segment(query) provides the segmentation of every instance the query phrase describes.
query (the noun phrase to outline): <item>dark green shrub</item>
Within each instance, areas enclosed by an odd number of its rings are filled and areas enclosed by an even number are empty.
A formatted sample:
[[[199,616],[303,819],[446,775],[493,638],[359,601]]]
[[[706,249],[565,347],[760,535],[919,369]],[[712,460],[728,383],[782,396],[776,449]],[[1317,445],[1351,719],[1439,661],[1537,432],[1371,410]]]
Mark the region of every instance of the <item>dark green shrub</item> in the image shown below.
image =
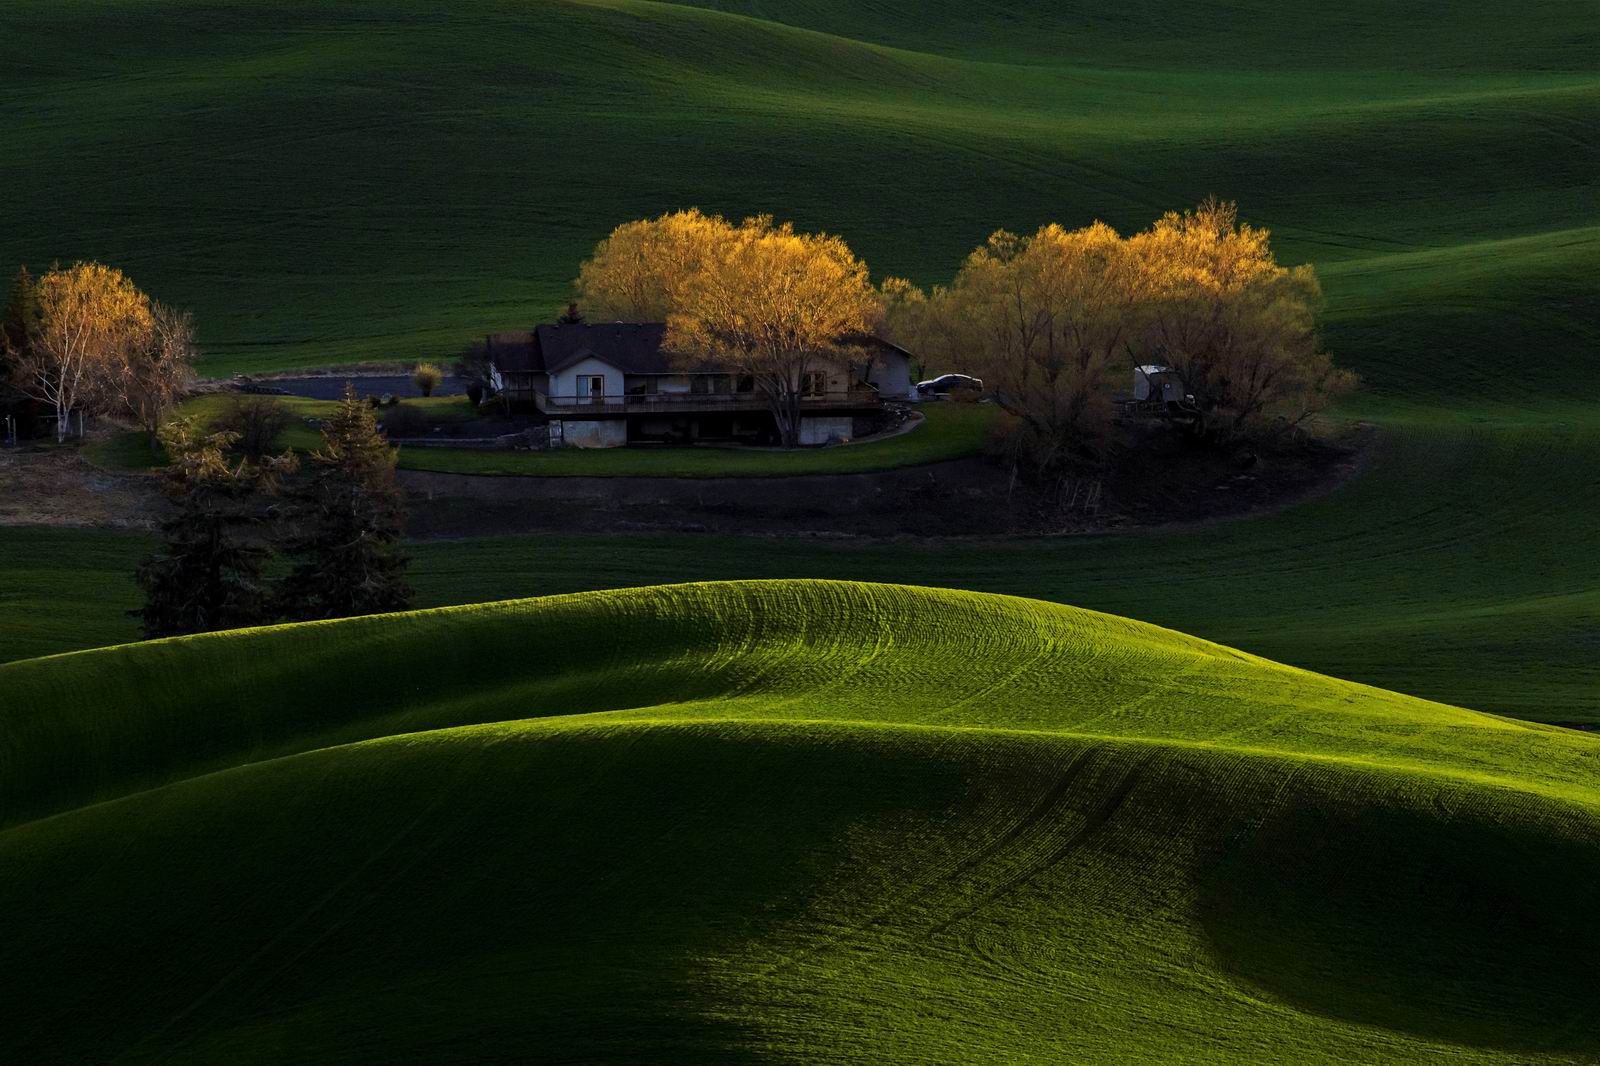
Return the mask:
[[[390,437],[412,437],[421,435],[428,430],[428,420],[425,412],[419,407],[402,403],[390,409],[383,415],[382,424],[385,433]]]
[[[269,396],[247,395],[232,398],[212,427],[214,431],[236,434],[233,449],[253,460],[259,460],[273,450],[278,437],[294,421],[294,415],[282,401]]]

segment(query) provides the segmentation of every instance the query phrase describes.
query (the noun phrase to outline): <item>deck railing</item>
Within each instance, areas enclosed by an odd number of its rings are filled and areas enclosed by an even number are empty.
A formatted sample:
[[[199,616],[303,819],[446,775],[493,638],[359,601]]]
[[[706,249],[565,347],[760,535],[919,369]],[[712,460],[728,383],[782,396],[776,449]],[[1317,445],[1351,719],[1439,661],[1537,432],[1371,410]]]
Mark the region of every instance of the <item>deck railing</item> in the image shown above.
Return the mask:
[[[711,411],[765,410],[769,407],[768,399],[760,393],[634,393],[621,396],[607,395],[552,396],[538,391],[535,395],[539,407],[546,411],[577,411],[596,414],[609,414]],[[882,400],[875,389],[863,388],[808,394],[801,397],[803,407],[877,406]]]

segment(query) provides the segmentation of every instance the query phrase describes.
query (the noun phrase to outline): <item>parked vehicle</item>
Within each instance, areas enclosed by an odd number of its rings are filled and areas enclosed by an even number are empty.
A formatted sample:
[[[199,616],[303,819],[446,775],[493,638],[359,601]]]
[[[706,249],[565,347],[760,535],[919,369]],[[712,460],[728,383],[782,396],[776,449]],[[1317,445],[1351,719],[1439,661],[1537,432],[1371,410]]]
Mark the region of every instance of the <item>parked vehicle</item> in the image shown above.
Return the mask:
[[[950,373],[919,382],[914,386],[921,397],[940,397],[955,393],[981,393],[984,387],[982,379],[958,373]]]

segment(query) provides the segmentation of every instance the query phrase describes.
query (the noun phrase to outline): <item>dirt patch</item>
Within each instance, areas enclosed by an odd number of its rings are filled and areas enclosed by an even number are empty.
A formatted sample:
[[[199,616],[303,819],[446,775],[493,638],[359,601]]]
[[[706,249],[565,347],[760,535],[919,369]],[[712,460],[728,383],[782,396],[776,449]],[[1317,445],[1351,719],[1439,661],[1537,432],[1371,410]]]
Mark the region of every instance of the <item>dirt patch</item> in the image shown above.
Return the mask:
[[[1364,426],[1332,441],[1301,441],[1278,449],[1244,454],[1198,451],[1168,432],[1137,438],[1115,465],[1116,475],[1066,478],[1048,485],[1030,484],[994,461],[976,458],[872,473],[769,478],[490,477],[404,470],[399,475],[408,496],[412,537],[451,538],[523,532],[695,532],[797,536],[944,537],[1081,533],[1214,522],[1279,509],[1339,485],[1357,472],[1370,449],[1375,432]]]
[[[0,525],[94,526],[145,529],[154,528],[165,505],[156,478],[147,475],[113,474],[100,470],[67,449],[0,450]]]
[[[1272,512],[1335,489],[1359,473],[1374,454],[1378,434],[1375,426],[1363,423],[1341,428],[1328,436],[1299,438],[1268,448],[1233,450],[1196,450],[1182,436],[1158,426],[1137,430],[1116,461],[1116,475],[1107,479],[1101,528],[1189,526]]]

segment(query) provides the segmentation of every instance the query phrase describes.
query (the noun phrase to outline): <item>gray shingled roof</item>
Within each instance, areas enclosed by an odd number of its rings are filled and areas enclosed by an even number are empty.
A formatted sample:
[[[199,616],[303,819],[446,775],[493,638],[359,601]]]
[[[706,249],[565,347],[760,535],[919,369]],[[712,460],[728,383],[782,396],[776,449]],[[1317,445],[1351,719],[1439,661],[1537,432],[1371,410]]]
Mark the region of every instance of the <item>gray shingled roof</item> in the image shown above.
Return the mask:
[[[677,371],[722,372],[728,369],[713,361],[693,362],[678,359],[662,347],[666,326],[662,323],[631,324],[627,323],[539,325],[533,332],[496,333],[487,338],[488,351],[496,367],[503,372],[555,373],[593,356],[627,374],[662,374]],[[900,348],[868,334],[846,338],[847,343],[880,347],[901,353]]]
[[[541,325],[535,330],[537,346],[546,372],[555,373],[592,356],[609,364],[626,374],[666,374],[673,362],[670,354],[661,349],[666,327],[661,323],[636,324],[612,323],[607,324],[577,324]]]

